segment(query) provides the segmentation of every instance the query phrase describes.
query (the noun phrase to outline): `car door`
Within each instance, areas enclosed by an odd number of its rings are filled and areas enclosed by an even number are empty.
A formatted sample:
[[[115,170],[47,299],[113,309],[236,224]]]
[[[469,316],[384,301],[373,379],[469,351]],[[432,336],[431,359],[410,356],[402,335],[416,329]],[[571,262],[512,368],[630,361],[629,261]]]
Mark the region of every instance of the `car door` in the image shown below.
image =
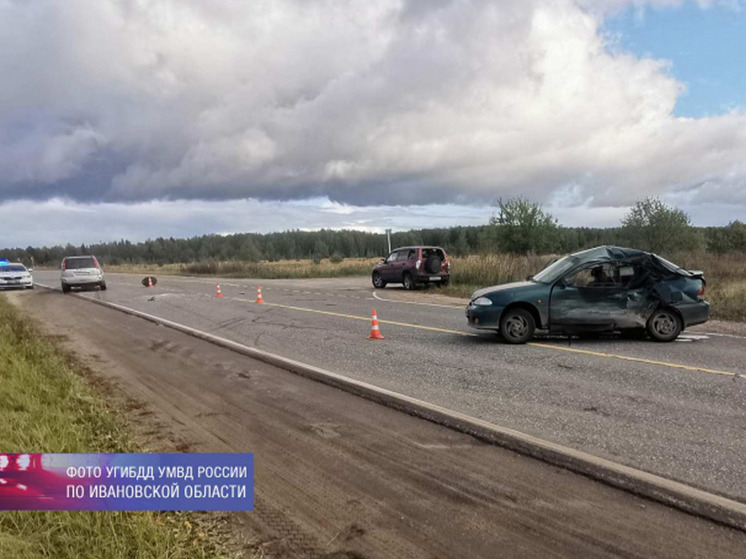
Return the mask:
[[[620,282],[616,265],[609,263],[595,263],[581,267],[553,285],[550,297],[550,324],[552,329],[567,331],[599,331],[612,330],[626,321],[627,309],[627,288]]]
[[[397,271],[398,281],[403,282],[404,273],[408,271],[411,273],[415,270],[415,265],[417,254],[417,250],[413,249],[401,250],[397,260]]]
[[[408,268],[409,259],[410,253],[415,252],[405,249],[398,251],[395,261],[392,262],[392,279],[389,281],[403,283],[403,277],[405,272]]]
[[[379,271],[381,275],[385,281],[390,282],[400,281],[402,280],[395,277],[396,266],[396,262],[400,251],[396,251],[391,252],[384,262]]]

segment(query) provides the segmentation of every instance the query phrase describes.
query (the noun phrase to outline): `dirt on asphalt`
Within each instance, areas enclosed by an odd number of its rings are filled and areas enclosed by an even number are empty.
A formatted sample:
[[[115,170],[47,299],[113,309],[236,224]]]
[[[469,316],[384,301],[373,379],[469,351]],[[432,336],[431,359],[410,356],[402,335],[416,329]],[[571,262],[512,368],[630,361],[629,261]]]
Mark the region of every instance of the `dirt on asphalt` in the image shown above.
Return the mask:
[[[8,294],[10,299],[39,321],[114,389],[114,407],[123,401],[132,403],[120,409],[151,451],[255,452],[255,511],[228,515],[235,545],[243,549],[245,557],[337,558],[618,557],[635,558],[672,557],[743,557],[746,553],[746,534],[705,521],[598,483],[572,473],[478,441],[470,437],[384,407],[149,322],[55,292],[40,289],[33,292]]]

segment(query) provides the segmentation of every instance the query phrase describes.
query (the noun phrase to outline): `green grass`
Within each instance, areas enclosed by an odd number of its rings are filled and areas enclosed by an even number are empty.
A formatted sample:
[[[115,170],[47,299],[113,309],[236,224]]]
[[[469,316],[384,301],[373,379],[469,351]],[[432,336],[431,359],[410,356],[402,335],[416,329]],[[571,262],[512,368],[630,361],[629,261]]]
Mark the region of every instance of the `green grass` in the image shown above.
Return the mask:
[[[0,440],[4,452],[129,452],[137,450],[133,439],[115,413],[107,408],[87,383],[71,358],[45,338],[0,295]],[[205,534],[201,523],[188,514],[146,512],[60,512],[0,511],[0,557],[19,559],[31,558],[78,559],[127,558],[152,558],[187,559],[220,556],[215,546]]]

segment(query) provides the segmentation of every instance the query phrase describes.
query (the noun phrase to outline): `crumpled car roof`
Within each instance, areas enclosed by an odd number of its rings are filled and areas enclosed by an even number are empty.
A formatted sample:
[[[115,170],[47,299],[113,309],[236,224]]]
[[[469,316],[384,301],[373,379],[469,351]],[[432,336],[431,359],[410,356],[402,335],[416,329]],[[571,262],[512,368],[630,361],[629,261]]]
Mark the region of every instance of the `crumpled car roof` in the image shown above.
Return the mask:
[[[580,262],[588,262],[622,260],[640,258],[652,255],[652,253],[648,253],[640,250],[606,245],[608,246],[601,246],[572,254],[573,257],[578,258]]]

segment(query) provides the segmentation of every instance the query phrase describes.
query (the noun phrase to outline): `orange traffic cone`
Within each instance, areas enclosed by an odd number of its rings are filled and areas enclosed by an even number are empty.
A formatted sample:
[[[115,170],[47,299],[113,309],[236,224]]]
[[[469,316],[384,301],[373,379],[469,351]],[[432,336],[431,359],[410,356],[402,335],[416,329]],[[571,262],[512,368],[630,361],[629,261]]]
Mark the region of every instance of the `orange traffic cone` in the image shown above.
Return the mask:
[[[255,302],[257,304],[264,304],[264,301],[262,297],[261,287],[259,285],[257,288],[257,296]]]
[[[152,282],[152,277],[150,276],[148,276],[148,288],[153,288],[154,286]]]
[[[373,340],[382,340],[385,338],[381,334],[379,328],[377,316],[375,309],[372,312],[372,322],[370,336],[366,339]]]
[[[223,297],[219,283],[217,283],[216,292],[216,297],[221,298]]]

